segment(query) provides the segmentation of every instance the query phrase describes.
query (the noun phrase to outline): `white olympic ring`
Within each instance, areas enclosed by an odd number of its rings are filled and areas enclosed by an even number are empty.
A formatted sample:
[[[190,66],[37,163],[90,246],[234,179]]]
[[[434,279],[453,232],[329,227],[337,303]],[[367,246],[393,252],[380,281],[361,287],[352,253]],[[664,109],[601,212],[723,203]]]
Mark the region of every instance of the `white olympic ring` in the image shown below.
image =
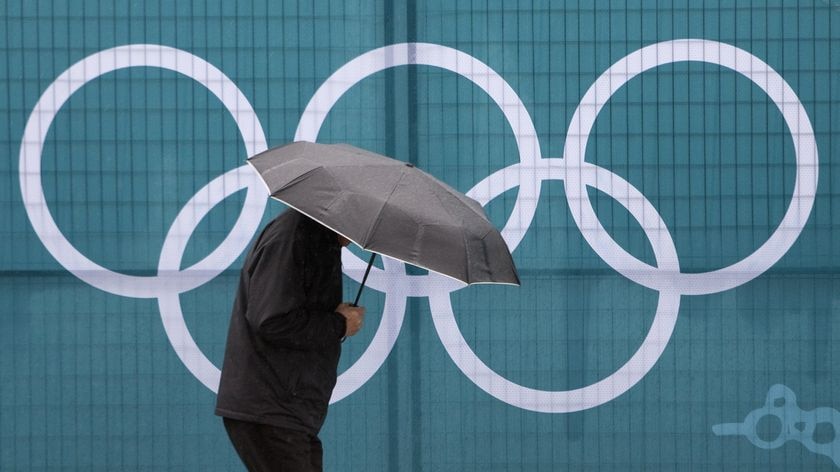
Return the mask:
[[[107,292],[128,297],[153,298],[161,291],[185,292],[208,282],[234,261],[250,238],[227,238],[216,250],[196,264],[182,271],[176,266],[171,273],[160,273],[155,276],[132,276],[111,271],[88,259],[65,238],[49,211],[41,180],[41,156],[48,132],[56,115],[72,94],[89,82],[107,73],[125,68],[145,66],[166,69],[183,74],[199,82],[220,99],[235,120],[242,134],[249,156],[267,149],[266,140],[259,120],[247,99],[232,81],[214,66],[187,52],[163,46],[139,44],[113,48],[96,53],[76,63],[58,77],[42,94],[25,126],[20,153],[20,182],[23,202],[33,228],[51,255],[66,269],[88,284]],[[177,256],[169,239],[182,237],[176,230],[189,224],[185,220],[200,213],[199,219],[218,202],[208,205],[201,198],[219,197],[221,191],[225,198],[247,185],[248,191],[245,206],[259,211],[242,212],[231,233],[253,234],[258,228],[266,201],[266,190],[254,174],[243,169],[231,171],[219,177],[199,192],[176,218],[165,244],[161,260]],[[185,239],[179,243],[185,247]]]
[[[428,296],[435,328],[449,356],[471,381],[491,395],[511,405],[538,412],[570,412],[591,408],[612,400],[640,381],[660,358],[669,341],[677,319],[681,296],[717,293],[744,284],[765,272],[790,249],[805,225],[813,206],[818,180],[818,154],[809,117],[794,91],[770,66],[744,50],[719,42],[690,39],[660,42],[636,51],[610,66],[585,93],[569,125],[563,158],[541,158],[534,124],[517,94],[495,71],[468,54],[440,45],[421,43],[396,44],[365,53],[336,70],[315,93],[303,113],[294,138],[315,141],[326,116],[343,94],[364,78],[388,68],[404,65],[428,65],[455,72],[482,88],[502,110],[513,131],[520,153],[520,162],[492,173],[467,193],[484,205],[512,187],[520,187],[516,203],[502,233],[512,252],[521,241],[534,216],[542,180],[564,180],[570,211],[585,240],[606,263],[629,279],[660,293],[654,320],[641,346],[618,371],[591,385],[569,391],[543,391],[514,384],[485,365],[470,348],[455,321],[450,295],[464,286],[437,275],[408,276],[402,263],[385,257],[384,269],[374,269],[367,284],[386,294],[383,316],[372,343],[357,361],[339,377],[331,402],[336,402],[357,390],[375,374],[392,350],[403,321],[407,296]],[[793,199],[778,228],[763,245],[741,262],[712,272],[681,273],[675,244],[660,214],[640,191],[614,173],[584,161],[586,144],[597,115],[614,93],[636,75],[661,65],[686,61],[706,62],[734,70],[760,86],[776,104],[793,136],[797,168]],[[266,194],[247,165],[230,171],[201,189],[181,211],[167,234],[156,277],[133,277],[108,271],[85,258],[63,237],[48,212],[40,180],[40,157],[47,131],[58,110],[75,90],[104,73],[124,67],[151,66],[174,70],[201,82],[220,98],[239,124],[249,156],[267,148],[259,121],[243,94],[222,72],[189,53],[157,45],[132,45],[95,53],[68,69],[44,92],[27,124],[21,149],[21,188],[28,215],[37,234],[54,257],[75,276],[100,289],[125,296],[158,298],[166,333],[176,352],[193,375],[214,392],[218,387],[219,371],[202,353],[190,335],[181,312],[179,294],[206,283],[227,267],[247,245],[264,211]],[[188,269],[179,269],[186,243],[203,215],[226,197],[246,186],[249,190],[243,212],[223,244],[203,260]],[[615,198],[640,224],[652,246],[657,266],[646,265],[620,247],[599,223],[585,187],[593,187]],[[343,255],[346,274],[358,281],[365,264],[346,249]],[[87,73],[87,66],[97,64],[95,72]]]
[[[774,265],[793,245],[808,219],[815,200],[818,176],[818,158],[814,133],[806,111],[793,90],[785,80],[767,64],[749,53],[730,45],[704,40],[680,40],[654,44],[636,51],[617,62],[601,75],[585,94],[570,123],[563,155],[567,162],[566,195],[573,218],[589,244],[606,263],[629,279],[649,288],[659,290],[673,290],[685,295],[699,295],[721,292],[741,285],[753,279]],[[704,273],[670,272],[641,262],[618,245],[600,223],[589,200],[584,184],[570,169],[582,169],[588,137],[599,112],[613,94],[628,81],[640,73],[661,65],[684,61],[691,61],[711,63],[736,71],[760,87],[776,105],[792,135],[796,159],[795,183],[790,204],[778,228],[762,246],[741,261],[721,269]],[[671,237],[659,214],[650,214],[638,222],[643,225],[652,225],[658,228],[660,237]]]
[[[337,70],[321,85],[304,109],[294,140],[316,141],[321,127],[329,112],[346,92],[360,81],[382,70],[403,65],[428,65],[452,71],[468,79],[488,93],[503,111],[512,128],[520,151],[520,161],[533,166],[533,162],[540,159],[535,128],[526,109],[515,92],[495,71],[471,56],[451,48],[427,43],[405,43],[384,47],[362,54]],[[371,271],[367,285],[386,294],[386,305],[381,322],[373,341],[352,367],[340,375],[331,402],[338,401],[356,390],[369,380],[382,365],[393,347],[402,324],[406,298],[411,294],[427,295],[433,292],[427,288],[433,283],[440,290],[448,287],[446,294],[464,285],[433,273],[427,276],[411,276],[411,284],[403,284],[398,292],[400,316],[390,310],[389,297],[396,291],[386,289],[389,280],[393,280],[398,273],[401,278],[407,277],[403,262],[391,260],[393,266]],[[533,217],[539,195],[539,182],[533,180],[531,185],[521,186],[509,225],[517,213],[524,213],[529,220]],[[348,266],[348,275],[358,276],[366,263],[346,250],[342,261]],[[520,225],[517,229],[503,229],[501,233],[510,247],[518,245],[524,235]],[[525,201],[534,204],[522,207],[523,195]],[[409,285],[413,288],[409,293]]]
[[[247,164],[227,172],[202,188],[180,212],[171,226],[163,245],[157,276],[132,276],[111,271],[86,258],[64,236],[49,212],[41,180],[41,155],[49,129],[58,112],[74,92],[89,82],[109,72],[125,68],[145,66],[166,69],[188,76],[203,85],[220,100],[233,117],[243,137],[247,153],[251,155],[267,149],[264,132],[257,116],[247,99],[234,83],[217,68],[190,53],[165,46],[141,44],[118,47],[98,52],[76,63],[58,77],[44,92],[35,106],[24,130],[20,154],[20,180],[23,203],[33,228],[49,252],[65,269],[92,286],[117,295],[140,298],[158,298],[165,331],[177,354],[188,369],[204,384],[215,391],[218,387],[219,371],[203,354],[186,328],[180,308],[179,294],[200,286],[216,277],[237,258],[258,228],[267,202],[267,194],[264,186]],[[243,188],[248,189],[243,211],[228,236],[211,254],[189,268],[181,270],[180,263],[189,238],[202,218],[217,204]]]

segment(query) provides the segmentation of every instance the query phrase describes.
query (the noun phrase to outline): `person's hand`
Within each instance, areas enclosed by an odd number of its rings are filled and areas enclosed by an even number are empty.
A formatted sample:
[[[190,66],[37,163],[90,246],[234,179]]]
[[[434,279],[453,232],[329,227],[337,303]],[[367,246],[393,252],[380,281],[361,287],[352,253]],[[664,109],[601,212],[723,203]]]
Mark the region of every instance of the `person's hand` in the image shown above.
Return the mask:
[[[346,323],[346,328],[345,337],[354,336],[362,326],[365,312],[365,308],[352,306],[351,304],[346,303],[342,303],[334,310],[338,313],[345,317]]]

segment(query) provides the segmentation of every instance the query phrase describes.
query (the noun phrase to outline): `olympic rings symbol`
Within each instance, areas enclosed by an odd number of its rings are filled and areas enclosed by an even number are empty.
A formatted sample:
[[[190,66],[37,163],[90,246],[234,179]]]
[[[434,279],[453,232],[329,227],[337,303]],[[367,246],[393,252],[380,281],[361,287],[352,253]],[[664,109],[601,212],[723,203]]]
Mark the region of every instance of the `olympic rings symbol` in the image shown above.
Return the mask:
[[[748,52],[727,44],[699,39],[662,41],[632,52],[608,68],[584,94],[570,122],[562,158],[542,157],[536,131],[527,109],[511,86],[486,64],[463,52],[433,43],[406,43],[387,46],[364,53],[338,69],[321,85],[303,111],[294,139],[315,141],[328,112],[349,89],[371,75],[389,68],[407,65],[424,65],[452,71],[480,87],[500,107],[514,134],[520,161],[492,174],[474,186],[467,194],[485,205],[509,189],[520,188],[512,213],[501,232],[512,252],[519,245],[534,216],[543,180],[564,180],[569,209],[585,240],[608,265],[630,280],[660,293],[654,319],[641,346],[618,371],[592,384],[568,391],[545,391],[521,386],[499,375],[477,357],[457,327],[450,296],[464,285],[433,273],[424,276],[408,275],[402,263],[384,257],[383,269],[374,268],[367,285],[385,294],[384,311],[372,342],[357,361],[339,376],[331,401],[336,402],[356,391],[376,373],[393,348],[403,322],[407,297],[429,297],[434,326],[449,356],[467,378],[492,396],[511,405],[536,412],[557,413],[589,409],[613,400],[639,382],[661,357],[673,332],[682,295],[712,294],[740,286],[767,271],[791,248],[808,220],[815,198],[818,179],[818,154],[812,125],[798,96],[773,68]],[[777,229],[762,246],[741,261],[724,268],[704,273],[682,273],[672,236],[658,211],[642,193],[620,176],[584,160],[588,137],[600,110],[621,87],[637,75],[662,65],[690,61],[715,64],[739,73],[760,87],[777,106],[791,133],[797,162],[792,200]],[[167,233],[155,276],[132,276],[111,271],[86,258],[66,239],[50,214],[41,182],[41,155],[49,127],[66,100],[84,85],[106,73],[129,67],[155,67],[174,71],[196,80],[220,99],[239,127],[249,156],[267,149],[265,134],[253,108],[238,87],[217,68],[188,52],[159,45],[140,44],[117,47],[90,55],[67,69],[42,94],[27,122],[22,139],[19,168],[22,197],[31,225],[49,252],[65,269],[94,287],[117,295],[140,298],[157,298],[166,335],[183,364],[203,385],[216,392],[221,371],[201,352],[185,323],[178,296],[215,278],[241,254],[257,230],[269,195],[247,164],[227,172],[200,189],[181,210]],[[188,268],[179,269],[188,239],[201,220],[213,207],[240,189],[248,189],[244,209],[225,240],[205,258]],[[593,187],[616,199],[642,227],[654,251],[656,266],[641,262],[617,244],[599,222],[586,189]],[[358,281],[366,263],[345,249],[343,260],[346,274]]]

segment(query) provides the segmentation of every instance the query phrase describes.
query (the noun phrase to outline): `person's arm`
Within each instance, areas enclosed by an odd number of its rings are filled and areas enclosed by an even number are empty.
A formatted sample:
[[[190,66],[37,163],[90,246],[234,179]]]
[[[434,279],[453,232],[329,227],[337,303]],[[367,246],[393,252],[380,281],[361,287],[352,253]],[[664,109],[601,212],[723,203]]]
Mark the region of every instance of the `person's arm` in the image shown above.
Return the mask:
[[[303,261],[293,253],[292,245],[288,243],[278,242],[263,247],[253,264],[250,279],[246,317],[254,332],[268,343],[280,345],[287,348],[305,350],[322,348],[338,342],[345,334],[347,328],[345,317],[334,311],[318,311],[307,307],[303,275]]]

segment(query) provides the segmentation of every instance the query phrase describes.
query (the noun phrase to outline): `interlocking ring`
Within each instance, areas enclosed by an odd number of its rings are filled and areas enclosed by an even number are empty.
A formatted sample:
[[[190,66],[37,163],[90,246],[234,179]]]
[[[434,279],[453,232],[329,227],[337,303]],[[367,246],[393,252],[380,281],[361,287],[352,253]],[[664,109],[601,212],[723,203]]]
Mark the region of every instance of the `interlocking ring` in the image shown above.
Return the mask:
[[[218,98],[236,121],[249,156],[267,149],[264,132],[256,114],[245,96],[232,81],[213,65],[185,51],[158,45],[139,44],[118,47],[95,53],[76,63],[59,76],[42,94],[27,122],[21,143],[19,173],[23,203],[34,230],[51,255],[67,270],[83,281],[101,290],[118,295],[139,298],[158,298],[164,327],[177,355],[194,376],[214,391],[218,389],[219,371],[202,353],[187,329],[180,306],[179,294],[203,285],[217,276],[236,259],[258,229],[267,201],[267,194],[264,186],[247,164],[227,172],[200,189],[179,213],[168,232],[162,248],[157,275],[153,276],[134,276],[111,271],[90,260],[74,247],[62,233],[49,211],[41,182],[41,158],[45,140],[55,116],[71,95],[89,82],[107,73],[124,68],[146,66],[171,70],[187,76],[203,85]],[[243,188],[248,188],[243,210],[226,239],[205,258],[188,268],[181,270],[180,265],[189,237],[203,217],[217,204]]]
[[[513,131],[521,160],[488,176],[467,193],[484,205],[511,188],[520,187],[512,213],[501,233],[512,252],[520,243],[535,214],[542,180],[564,180],[571,214],[588,244],[608,265],[632,281],[659,292],[655,318],[641,346],[627,362],[614,373],[590,385],[568,391],[548,391],[529,388],[507,380],[484,364],[470,348],[456,324],[450,296],[465,285],[438,275],[408,276],[402,263],[385,257],[384,269],[373,269],[367,285],[386,294],[382,319],[373,340],[361,357],[340,375],[331,402],[336,402],[356,391],[373,376],[390,353],[402,326],[408,296],[429,296],[434,326],[447,352],[459,369],[477,386],[498,399],[518,408],[549,413],[580,411],[611,401],[640,381],[661,357],[675,327],[682,295],[710,294],[735,288],[763,274],[789,250],[800,234],[813,208],[818,178],[818,154],[812,127],[802,103],[784,79],[767,64],[744,50],[716,41],[691,39],[660,42],[633,52],[607,69],[584,95],[570,122],[562,158],[542,158],[532,118],[514,90],[490,67],[466,53],[440,45],[424,43],[397,44],[369,51],[342,66],[318,89],[303,113],[294,139],[315,141],[326,116],[342,95],[360,81],[377,72],[401,65],[428,65],[457,73],[483,89],[500,108]],[[694,60],[722,66],[742,74],[763,89],[779,109],[793,136],[797,168],[792,201],[778,228],[761,247],[740,262],[706,273],[681,273],[675,245],[662,216],[643,194],[620,176],[584,160],[587,140],[599,112],[616,91],[638,74],[661,65]],[[219,97],[236,120],[250,156],[267,148],[261,125],[247,99],[223,73],[190,53],[157,45],[133,45],[101,51],[79,62],[59,77],[42,96],[27,123],[21,148],[21,187],[26,211],[38,236],[58,262],[82,280],[105,291],[125,296],[158,298],[162,319],[171,344],[188,369],[213,392],[218,389],[219,371],[198,348],[184,322],[178,295],[208,282],[233,262],[253,235],[264,211],[267,194],[248,165],[229,171],[200,190],[181,211],[166,236],[156,277],[134,277],[109,271],[84,257],[64,238],[47,209],[40,178],[40,160],[43,143],[54,116],[71,94],[89,81],[109,71],[132,66],[151,66],[174,70],[199,81]],[[249,189],[245,208],[225,241],[202,261],[187,269],[179,270],[186,243],[202,217],[219,202],[244,187]],[[594,187],[615,199],[639,222],[654,251],[656,267],[641,262],[618,245],[599,222],[585,187]],[[358,281],[365,263],[346,249],[342,254],[346,274]]]

